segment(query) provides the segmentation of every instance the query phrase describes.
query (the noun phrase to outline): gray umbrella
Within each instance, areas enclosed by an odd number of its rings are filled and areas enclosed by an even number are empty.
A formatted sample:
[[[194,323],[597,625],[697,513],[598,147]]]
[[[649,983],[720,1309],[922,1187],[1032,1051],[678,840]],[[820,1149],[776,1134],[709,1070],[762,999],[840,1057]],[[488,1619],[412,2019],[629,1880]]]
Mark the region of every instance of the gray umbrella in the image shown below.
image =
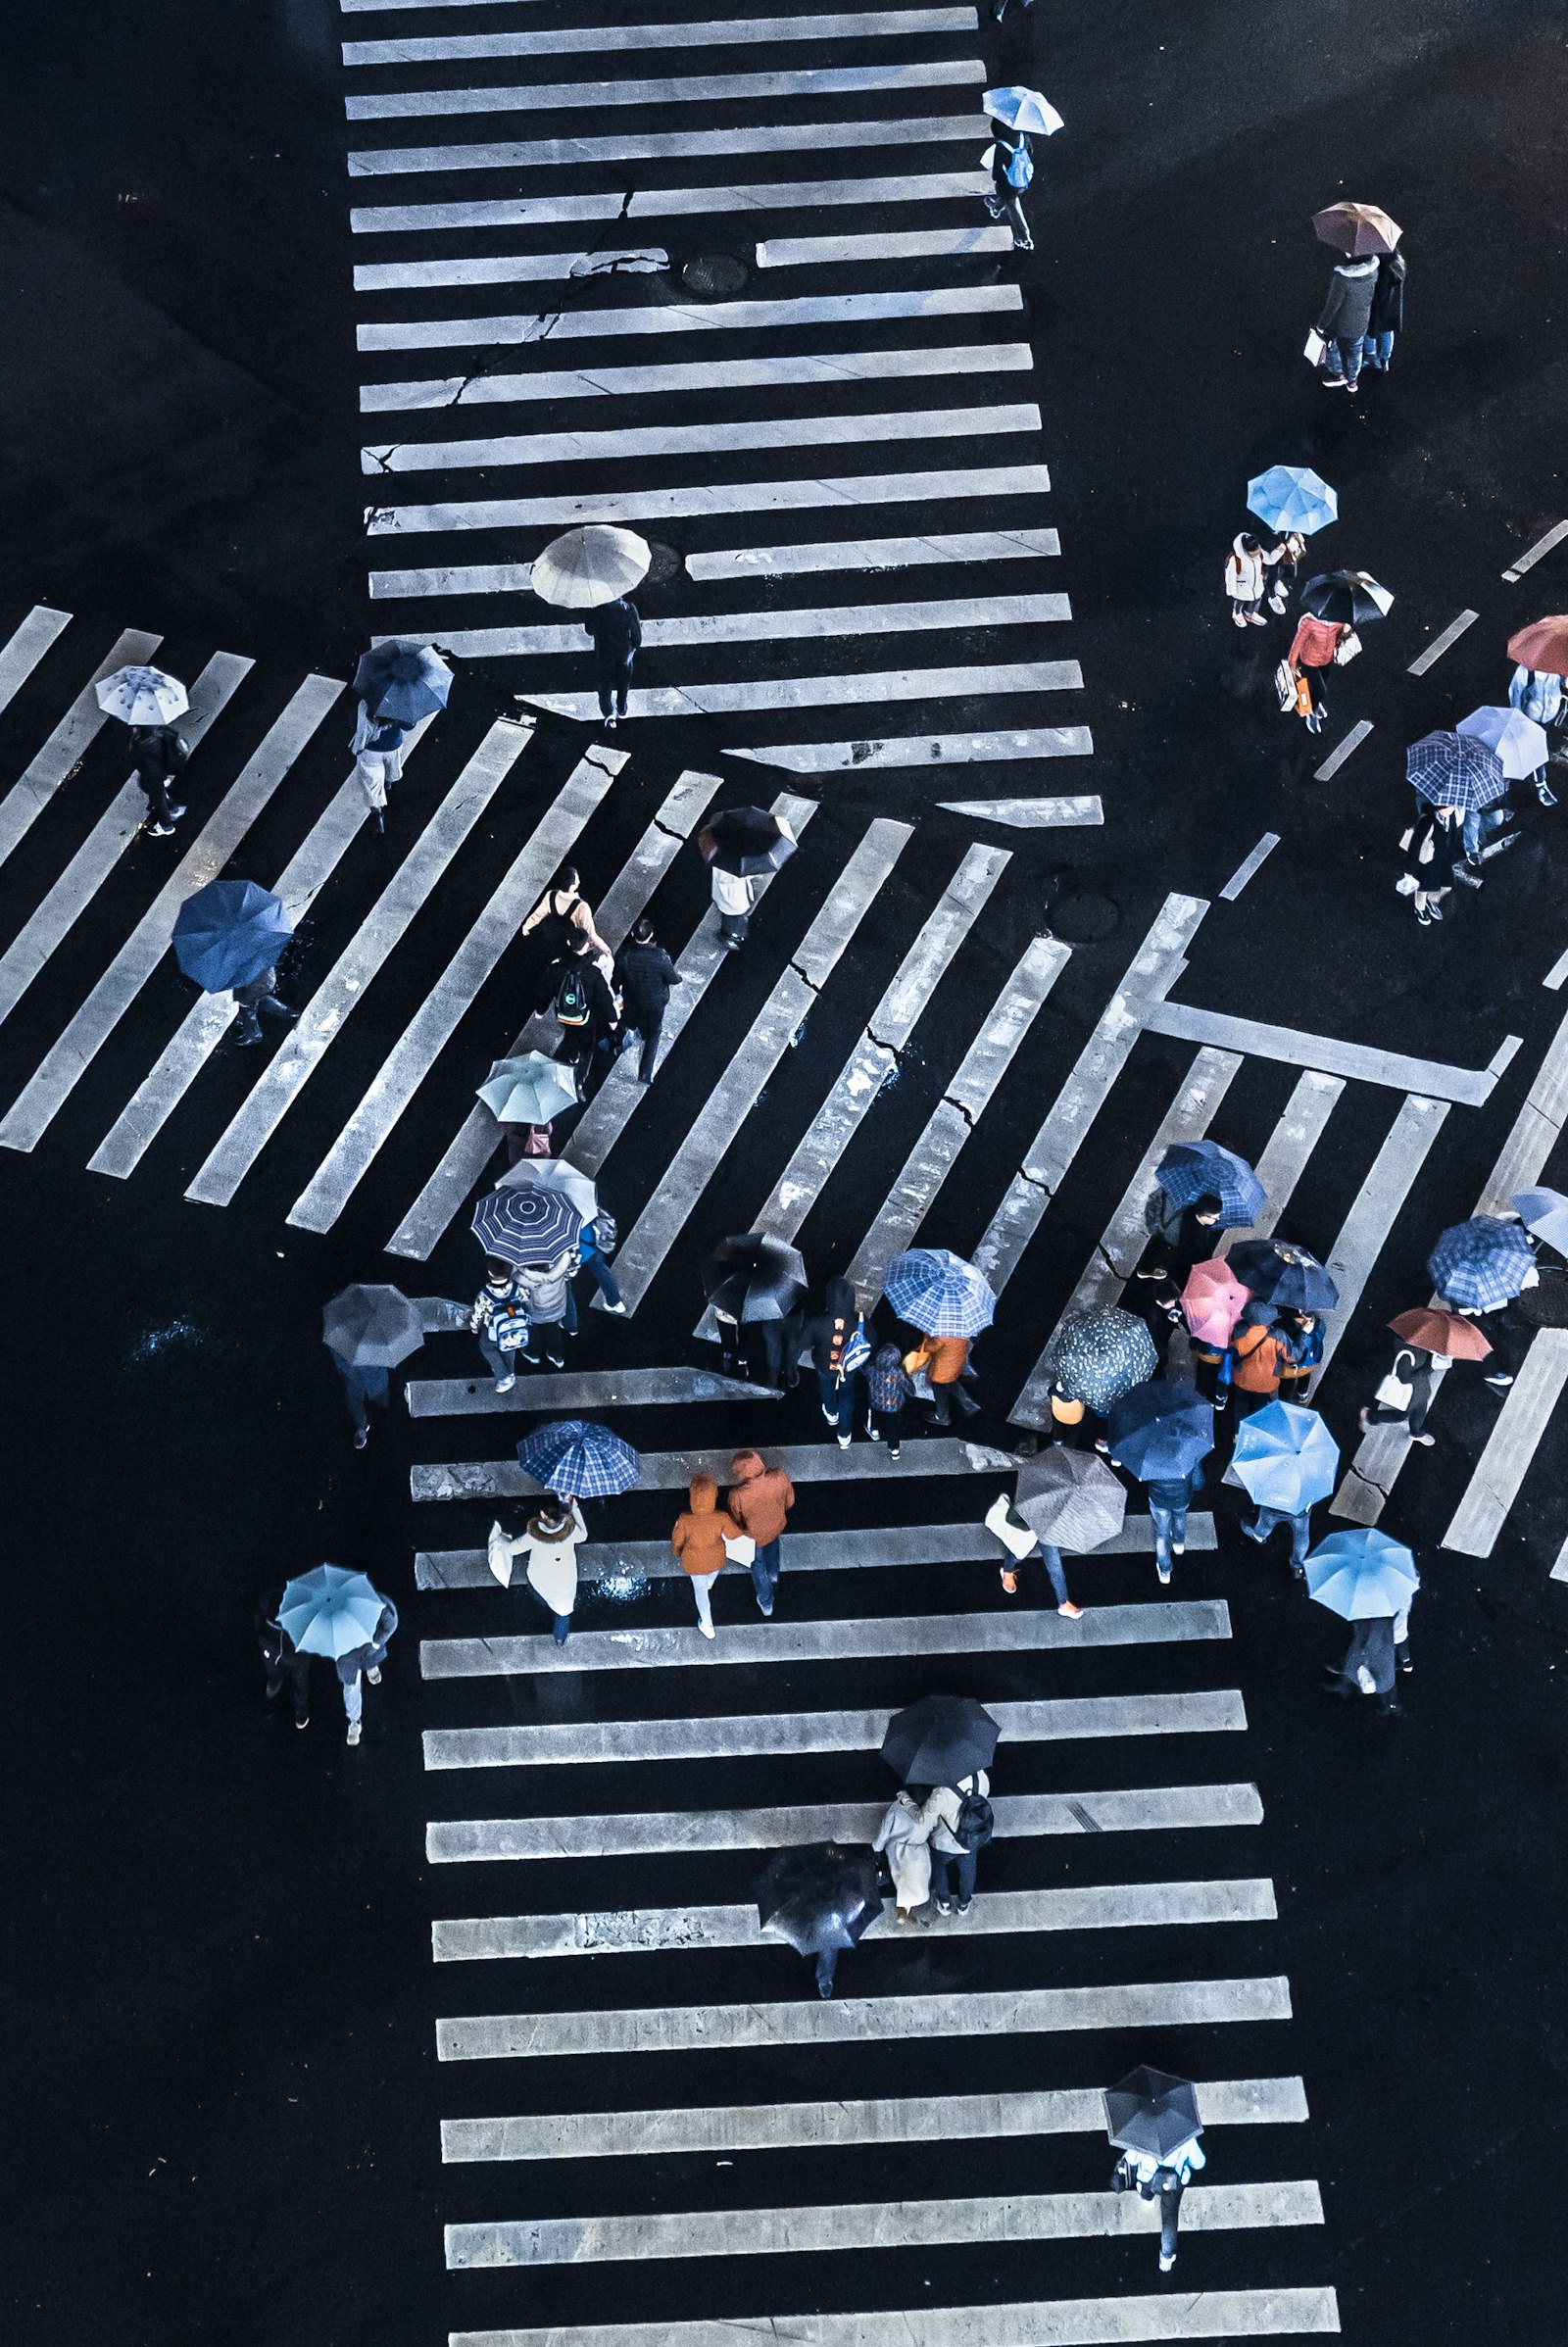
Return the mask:
[[[344,1290],[323,1308],[323,1343],[351,1366],[395,1367],[423,1345],[424,1329],[418,1309],[394,1286],[355,1284]]]
[[[1102,1414],[1125,1394],[1153,1375],[1158,1365],[1155,1348],[1144,1320],[1117,1306],[1102,1305],[1067,1316],[1047,1348],[1043,1367],[1066,1392]]]
[[[1076,1452],[1057,1446],[1042,1452],[1020,1468],[1015,1500],[1017,1511],[1043,1540],[1075,1553],[1086,1553],[1116,1536],[1124,1521],[1127,1495],[1124,1487],[1100,1457],[1091,1452]]]

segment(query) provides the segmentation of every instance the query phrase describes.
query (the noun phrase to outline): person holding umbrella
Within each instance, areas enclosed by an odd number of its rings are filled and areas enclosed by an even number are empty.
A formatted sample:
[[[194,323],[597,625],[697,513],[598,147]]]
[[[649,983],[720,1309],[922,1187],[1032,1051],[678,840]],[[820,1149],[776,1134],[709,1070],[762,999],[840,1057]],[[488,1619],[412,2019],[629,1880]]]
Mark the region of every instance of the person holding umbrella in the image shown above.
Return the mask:
[[[716,1636],[711,1615],[711,1586],[728,1559],[730,1542],[742,1543],[746,1537],[730,1512],[717,1506],[717,1485],[711,1476],[702,1472],[690,1479],[688,1507],[677,1519],[671,1534],[671,1549],[691,1582],[700,1631],[705,1638],[711,1640]]]
[[[1108,1413],[1106,1435],[1112,1465],[1122,1465],[1147,1487],[1154,1535],[1156,1573],[1162,1587],[1171,1583],[1174,1556],[1185,1553],[1186,1519],[1191,1498],[1202,1485],[1200,1461],[1213,1449],[1213,1407],[1191,1387],[1168,1380],[1143,1384],[1121,1397]]]
[[[1395,598],[1366,572],[1340,571],[1319,575],[1307,581],[1301,592],[1302,616],[1285,660],[1298,685],[1298,712],[1302,715],[1310,732],[1319,733],[1328,706],[1316,679],[1329,664],[1346,665],[1362,649],[1357,629],[1387,614]]]
[[[842,1950],[858,1943],[882,1911],[875,1862],[869,1849],[845,1849],[829,1842],[775,1853],[757,1884],[759,1922],[762,1932],[782,1938],[804,1955],[814,1958],[816,1990],[823,2000],[832,1997],[837,1960]]]
[[[362,1678],[377,1686],[389,1641],[399,1625],[396,1606],[373,1588],[366,1575],[324,1563],[286,1584],[269,1626],[280,1633],[295,1657],[318,1655],[332,1659],[342,1690],[347,1722],[347,1741],[352,1747],[361,1741],[363,1698]],[[301,1680],[295,1667],[286,1665],[285,1647],[277,1646],[277,1666],[269,1661],[269,1696],[276,1694],[284,1666],[294,1681],[296,1726],[307,1725],[309,1703],[301,1717]]]
[[[723,1375],[736,1374],[744,1351],[748,1377],[754,1340],[761,1351],[763,1375],[771,1386],[790,1392],[799,1382],[799,1359],[808,1281],[803,1257],[793,1247],[769,1234],[746,1233],[723,1240],[702,1267],[704,1288],[717,1324]]]
[[[1263,562],[1275,571],[1268,595],[1269,610],[1276,615],[1283,615],[1296,583],[1307,537],[1338,519],[1338,495],[1311,467],[1275,465],[1247,483],[1248,510],[1274,534],[1274,543],[1263,550]]]
[[[1465,860],[1452,866],[1454,878],[1476,888],[1482,885],[1480,866],[1483,857],[1515,843],[1501,842],[1489,852],[1482,843],[1513,818],[1511,809],[1497,803],[1504,799],[1508,783],[1497,752],[1472,732],[1435,731],[1409,747],[1406,756],[1406,773],[1417,795],[1419,816],[1427,803],[1436,807],[1441,824],[1446,829],[1458,822]]]
[[[1140,1279],[1157,1281],[1174,1307],[1196,1261],[1212,1257],[1214,1244],[1223,1230],[1252,1225],[1267,1201],[1252,1168],[1236,1153],[1207,1139],[1171,1145],[1155,1167],[1155,1187],[1145,1207],[1145,1221],[1152,1240],[1136,1274]]]
[[[578,1100],[571,1071],[538,1051],[531,1051],[495,1062],[476,1095],[495,1117],[507,1146],[509,1165],[515,1165],[523,1156],[550,1157],[550,1125]]]
[[[885,1858],[896,1899],[896,1921],[903,1927],[909,1923],[915,1910],[929,1902],[931,1887],[930,1831],[923,1821],[922,1808],[906,1788],[901,1788],[885,1813],[872,1843],[873,1850]]]
[[[1059,1614],[1069,1619],[1080,1618],[1083,1609],[1070,1599],[1061,1558],[1063,1546],[1079,1554],[1098,1548],[1120,1533],[1125,1518],[1126,1492],[1099,1456],[1056,1447],[1026,1461],[1020,1469],[1012,1504],[1001,1498],[984,1520],[1011,1551],[1011,1562],[1001,1569],[1004,1591],[1014,1594],[1017,1587],[1016,1566],[1038,1540]]]
[[[1396,1669],[1409,1670],[1408,1618],[1410,1601],[1420,1585],[1411,1550],[1373,1528],[1336,1532],[1305,1559],[1307,1592],[1313,1600],[1351,1624],[1351,1638],[1342,1664],[1331,1667],[1326,1692],[1345,1699],[1356,1692],[1376,1698],[1384,1713],[1397,1714],[1399,1707],[1395,1697]]]
[[[1280,1362],[1280,1393],[1283,1399],[1304,1407],[1307,1403],[1312,1376],[1321,1363],[1325,1346],[1325,1333],[1321,1318],[1316,1312],[1298,1307],[1280,1309],[1278,1331],[1286,1351]]]
[[[345,1391],[357,1450],[366,1447],[370,1434],[367,1403],[389,1408],[389,1371],[422,1346],[425,1332],[418,1311],[397,1288],[385,1285],[354,1285],[344,1290],[324,1307],[322,1336]]]
[[[531,1186],[563,1192],[583,1219],[575,1244],[580,1269],[588,1273],[610,1313],[624,1317],[625,1307],[608,1261],[619,1235],[613,1218],[600,1206],[594,1183],[564,1159],[529,1156],[520,1158],[498,1182],[497,1189]],[[569,1288],[564,1322],[565,1333],[571,1337],[579,1332],[575,1291]]]
[[[1170,2273],[1176,2261],[1179,2211],[1186,2184],[1207,2164],[1198,2138],[1203,2133],[1195,2087],[1188,2081],[1142,2065],[1103,2094],[1109,2142],[1122,2153],[1109,2182],[1114,2193],[1136,2190],[1142,2199],[1158,2203],[1160,2223],[1158,2271]]]
[[[1267,559],[1256,535],[1244,531],[1237,535],[1225,563],[1224,586],[1230,602],[1233,624],[1240,628],[1250,625],[1266,626],[1261,611],[1266,585]]]
[[[1494,1357],[1492,1370],[1484,1372],[1484,1382],[1495,1392],[1505,1392],[1513,1383],[1526,1334],[1510,1307],[1524,1291],[1538,1285],[1540,1276],[1528,1236],[1519,1221],[1498,1216],[1481,1215],[1443,1231],[1428,1260],[1428,1272],[1440,1296],[1489,1341]]]
[[[614,962],[613,985],[621,1001],[616,1046],[623,1050],[640,1040],[641,1050],[637,1080],[644,1085],[651,1084],[658,1056],[662,1021],[672,988],[684,981],[667,952],[658,944],[651,919],[640,915]]]
[[[209,994],[231,990],[240,1018],[236,1041],[243,1046],[261,1042],[260,1010],[288,1022],[299,1014],[276,999],[276,958],[292,940],[280,899],[250,881],[210,882],[184,901],[174,922],[172,941],[180,970]]]
[[[1317,239],[1343,255],[1332,272],[1327,298],[1314,332],[1324,345],[1323,387],[1356,390],[1370,322],[1380,256],[1393,252],[1402,231],[1380,208],[1354,203],[1338,203],[1312,216]]]
[[[1225,1408],[1228,1397],[1234,1394],[1239,1415],[1257,1409],[1277,1396],[1283,1363],[1289,1358],[1288,1348],[1275,1326],[1276,1316],[1274,1304],[1253,1297],[1244,1308],[1221,1362],[1214,1407]]]
[[[561,608],[588,612],[582,623],[594,646],[599,709],[606,730],[615,729],[618,716],[626,715],[631,669],[642,639],[640,615],[627,598],[649,576],[653,556],[647,543],[632,531],[606,524],[593,524],[567,531],[548,544],[532,562],[529,585],[542,600]]]
[[[762,883],[796,852],[795,836],[783,819],[754,806],[724,809],[699,832],[697,846],[710,871],[712,900],[719,916],[719,941],[725,951],[738,952],[748,937],[750,916]]]
[[[1033,250],[1033,242],[1020,199],[1032,183],[1035,170],[1030,135],[1050,136],[1062,127],[1062,119],[1040,92],[1024,86],[1006,86],[987,91],[982,99],[993,140],[992,160],[993,191],[984,201],[992,220],[1011,219],[1014,249]]]
[[[931,1424],[941,1427],[951,1425],[951,1405],[956,1400],[963,1416],[975,1415],[981,1405],[963,1391],[972,1338],[992,1323],[996,1296],[975,1266],[946,1249],[915,1248],[896,1256],[887,1267],[884,1291],[890,1308],[922,1335],[920,1345],[905,1357],[905,1367],[913,1379],[925,1372],[931,1398]]]
[[[1406,262],[1402,252],[1395,251],[1379,255],[1367,331],[1362,346],[1363,366],[1387,373],[1391,367],[1393,350],[1397,333],[1402,330]]]
[[[927,1695],[893,1716],[883,1738],[882,1755],[906,1785],[930,1787],[918,1817],[930,1844],[933,1887],[938,1914],[953,1912],[952,1873],[956,1860],[958,1914],[967,1915],[974,1896],[978,1852],[994,1834],[987,1769],[995,1753],[1000,1731],[991,1716],[972,1698],[949,1695]]]
[[[513,1267],[530,1331],[520,1357],[531,1362],[537,1357],[530,1347],[540,1342],[546,1359],[557,1369],[565,1366],[560,1338],[541,1338],[542,1330],[560,1328],[566,1318],[571,1282],[581,1265],[575,1245],[584,1217],[564,1190],[531,1184],[506,1184],[477,1200],[470,1226],[489,1255]]]
[[[1310,1509],[1334,1490],[1340,1450],[1320,1419],[1314,1414],[1276,1399],[1267,1403],[1239,1428],[1230,1472],[1255,1504],[1253,1521],[1241,1527],[1244,1536],[1264,1546],[1274,1530],[1284,1525],[1290,1532],[1292,1572],[1301,1580],[1310,1543]]]
[[[131,733],[134,773],[147,801],[146,835],[170,837],[186,808],[169,798],[169,785],[186,769],[190,748],[172,722],[189,709],[188,692],[180,680],[152,666],[131,664],[101,679],[94,689],[99,708],[127,725]]]
[[[1551,756],[1544,727],[1516,708],[1490,705],[1479,708],[1459,722],[1456,731],[1459,736],[1473,736],[1493,750],[1498,758],[1506,783],[1530,779],[1542,805],[1548,807],[1556,804],[1556,796],[1547,786],[1545,769]]]
[[[1188,1329],[1194,1381],[1197,1390],[1212,1403],[1218,1396],[1220,1376],[1236,1330],[1250,1299],[1249,1293],[1224,1259],[1217,1257],[1194,1264],[1180,1295],[1180,1311]]]
[[[1098,1305],[1065,1315],[1048,1347],[1042,1364],[1049,1378],[1054,1438],[1057,1442],[1070,1439],[1082,1425],[1086,1407],[1102,1418],[1117,1398],[1154,1375],[1159,1363],[1157,1345],[1143,1319],[1117,1305]]]
[[[408,727],[445,708],[453,681],[452,670],[429,643],[392,639],[377,645],[362,657],[356,670],[353,689],[358,697],[358,717],[351,743],[361,786],[378,830],[384,834],[388,785],[402,775],[401,751]]]
[[[620,718],[629,715],[628,695],[635,658],[642,641],[642,623],[636,608],[627,597],[617,597],[591,610],[581,624],[594,646],[596,690],[605,730],[614,730]]]
[[[555,1643],[566,1643],[578,1587],[576,1546],[587,1538],[587,1526],[575,1497],[564,1499],[549,1491],[539,1503],[521,1536],[510,1540],[498,1522],[491,1525],[486,1556],[490,1570],[503,1587],[511,1587],[512,1560],[520,1553],[526,1553],[525,1581],[551,1614]]]
[[[806,1321],[801,1337],[816,1373],[823,1419],[834,1428],[839,1447],[850,1447],[856,1419],[859,1375],[869,1361],[871,1349],[853,1285],[841,1276],[827,1280],[822,1310]]]
[[[1426,1430],[1426,1420],[1434,1390],[1434,1358],[1479,1361],[1491,1356],[1492,1346],[1472,1321],[1435,1306],[1400,1313],[1388,1325],[1401,1341],[1391,1367],[1379,1385],[1372,1403],[1359,1412],[1358,1425],[1364,1434],[1376,1425],[1405,1424],[1411,1442],[1433,1447],[1436,1438]]]
[[[1508,641],[1508,657],[1516,662],[1508,693],[1509,705],[1544,728],[1562,725],[1568,713],[1568,697],[1563,680],[1568,676],[1568,614],[1550,615],[1522,629]],[[1549,754],[1551,762],[1568,762],[1568,751],[1560,747]]]

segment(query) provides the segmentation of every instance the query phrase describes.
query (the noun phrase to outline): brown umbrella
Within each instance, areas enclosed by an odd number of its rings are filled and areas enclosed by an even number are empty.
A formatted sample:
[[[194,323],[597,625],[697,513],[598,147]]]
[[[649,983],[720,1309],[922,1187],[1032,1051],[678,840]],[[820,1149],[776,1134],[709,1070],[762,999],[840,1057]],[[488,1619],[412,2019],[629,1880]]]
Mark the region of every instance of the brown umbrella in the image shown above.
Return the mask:
[[[1507,643],[1508,657],[1531,669],[1568,676],[1568,613],[1545,616],[1518,631]]]
[[[1389,1324],[1392,1331],[1407,1342],[1443,1358],[1478,1361],[1492,1353],[1491,1345],[1472,1322],[1436,1307],[1422,1307],[1399,1314]]]
[[[1403,231],[1380,207],[1343,201],[1313,215],[1313,225],[1319,240],[1352,257],[1392,254]]]

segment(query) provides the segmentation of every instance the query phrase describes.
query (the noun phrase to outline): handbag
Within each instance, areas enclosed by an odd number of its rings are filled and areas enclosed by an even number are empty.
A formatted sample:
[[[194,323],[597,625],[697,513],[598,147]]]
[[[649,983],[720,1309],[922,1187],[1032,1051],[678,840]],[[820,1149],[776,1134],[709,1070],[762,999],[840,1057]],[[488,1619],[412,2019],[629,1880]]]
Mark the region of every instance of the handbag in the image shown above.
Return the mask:
[[[1320,367],[1326,354],[1327,344],[1323,336],[1314,328],[1308,331],[1302,355],[1314,367]]]
[[[1406,1412],[1413,1397],[1413,1385],[1399,1378],[1392,1369],[1383,1379],[1375,1392],[1374,1400],[1380,1406]]]
[[[755,1557],[758,1545],[752,1536],[741,1534],[736,1536],[722,1536],[726,1556],[732,1562],[749,1565]]]
[[[1296,679],[1295,698],[1296,712],[1304,718],[1312,713],[1311,688],[1304,674]]]
[[[1274,673],[1274,682],[1281,713],[1297,713],[1297,677],[1288,660],[1281,659]]]
[[[487,1540],[487,1560],[489,1569],[497,1581],[505,1588],[510,1588],[513,1566],[511,1546],[499,1523],[492,1523]]]
[[[1361,652],[1362,646],[1357,633],[1352,629],[1338,643],[1333,656],[1333,664],[1346,665]]]
[[[1020,1519],[1015,1519],[1013,1508],[1004,1493],[995,1501],[984,1518],[984,1524],[1015,1560],[1021,1560],[1035,1549],[1037,1537],[1031,1528]]]

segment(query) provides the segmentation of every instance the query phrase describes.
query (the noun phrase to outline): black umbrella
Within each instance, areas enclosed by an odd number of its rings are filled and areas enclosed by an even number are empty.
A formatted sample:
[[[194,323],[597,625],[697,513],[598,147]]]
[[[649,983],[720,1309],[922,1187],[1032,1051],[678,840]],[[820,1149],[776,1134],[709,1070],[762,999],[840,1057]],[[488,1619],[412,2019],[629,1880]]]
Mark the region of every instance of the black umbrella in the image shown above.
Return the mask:
[[[725,809],[698,833],[698,847],[707,861],[736,875],[753,876],[775,871],[795,853],[797,843],[788,825],[779,817],[755,806]]]
[[[1162,2159],[1202,2132],[1195,2086],[1190,2081],[1141,2065],[1103,2094],[1108,2137],[1114,2147]]]
[[[765,1234],[749,1233],[722,1240],[703,1264],[704,1292],[714,1309],[743,1324],[785,1319],[805,1297],[808,1283],[804,1261],[799,1251],[782,1241]]]
[[[784,1938],[803,1955],[817,1955],[855,1945],[882,1911],[875,1859],[870,1849],[820,1843],[781,1851],[773,1856],[756,1885],[760,1924],[763,1931]]]
[[[1339,1299],[1337,1285],[1328,1271],[1309,1251],[1291,1242],[1269,1240],[1242,1242],[1232,1247],[1228,1260],[1234,1276],[1256,1298],[1284,1309],[1319,1312],[1334,1309]]]
[[[1359,627],[1385,615],[1395,598],[1365,572],[1341,571],[1314,577],[1301,589],[1300,602],[1305,610],[1324,621]]]
[[[883,1757],[906,1785],[955,1785],[961,1779],[989,1766],[1001,1735],[997,1724],[976,1699],[933,1693],[907,1706],[892,1717],[881,1748]]]

